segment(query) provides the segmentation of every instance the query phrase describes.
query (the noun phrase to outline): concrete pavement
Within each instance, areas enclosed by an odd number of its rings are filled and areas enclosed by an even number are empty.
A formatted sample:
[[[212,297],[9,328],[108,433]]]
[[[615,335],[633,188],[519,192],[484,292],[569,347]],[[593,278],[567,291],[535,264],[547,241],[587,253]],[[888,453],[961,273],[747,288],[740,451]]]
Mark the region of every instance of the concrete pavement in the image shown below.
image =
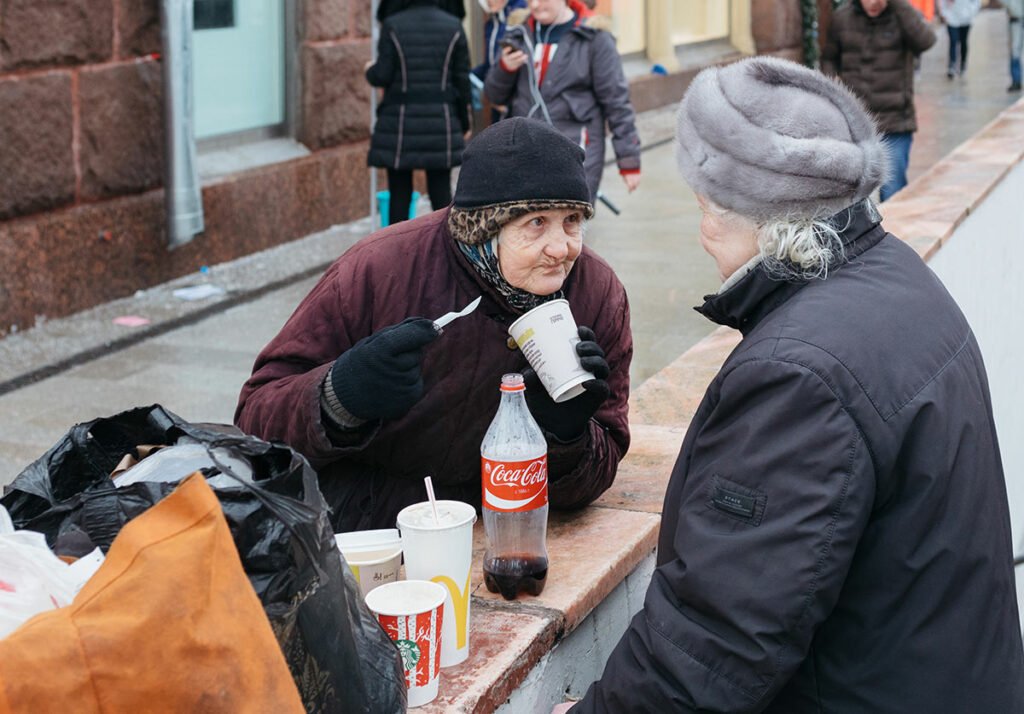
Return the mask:
[[[0,340],[0,485],[9,482],[30,462],[41,455],[74,423],[157,402],[192,421],[230,422],[239,388],[249,374],[255,355],[278,330],[330,261],[371,230],[366,218],[196,274]],[[632,308],[635,355],[632,376],[636,384],[658,371],[714,327],[690,308],[719,285],[712,260],[701,250],[698,239],[699,211],[693,196],[676,172],[671,144],[674,108],[669,107],[640,116],[640,130],[646,148],[641,189],[629,196],[613,167],[606,171],[601,189],[623,212],[615,217],[601,205],[586,241],[614,267],[628,290]],[[966,77],[945,79],[946,36],[940,25],[938,44],[924,56],[918,90],[919,131],[911,155],[910,177],[914,177],[970,136],[1020,96],[1005,93],[1008,80],[1004,12],[991,10],[981,12],[971,31],[971,56]],[[208,283],[225,292],[193,303],[174,296],[174,289]],[[115,317],[140,316],[150,323],[132,328],[114,323]]]

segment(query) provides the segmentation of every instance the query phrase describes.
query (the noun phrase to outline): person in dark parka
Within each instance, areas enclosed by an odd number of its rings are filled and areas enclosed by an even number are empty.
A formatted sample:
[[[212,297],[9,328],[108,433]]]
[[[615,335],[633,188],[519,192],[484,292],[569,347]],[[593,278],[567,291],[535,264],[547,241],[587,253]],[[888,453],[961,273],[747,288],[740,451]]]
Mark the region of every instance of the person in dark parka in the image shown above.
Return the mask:
[[[424,499],[423,477],[431,475],[437,497],[481,505],[480,443],[498,407],[500,376],[513,371],[525,374],[527,404],[548,439],[549,502],[554,509],[582,508],[611,486],[619,463],[629,445],[627,410],[632,342],[626,293],[612,269],[583,243],[584,222],[593,212],[583,166],[583,150],[545,124],[510,118],[483,130],[468,146],[451,207],[378,231],[354,245],[331,266],[274,339],[262,351],[240,395],[234,422],[247,433],[283,441],[307,457],[317,471],[336,532],[395,526],[398,510]],[[510,324],[527,310],[557,297],[567,299],[581,332],[576,351],[595,378],[584,383],[586,393],[556,405],[549,397],[507,331]],[[436,332],[432,319],[462,308],[480,296],[479,308]]]
[[[884,229],[869,196],[883,178],[884,151],[871,119],[854,95],[836,81],[784,59],[756,57],[698,74],[678,109],[677,159],[704,212],[700,237],[725,282],[698,310],[714,321],[738,329],[744,336],[711,383],[689,427],[667,489],[654,574],[643,603],[597,680],[570,713],[732,712],[879,714],[1012,714],[1024,711],[1024,668],[1006,492],[982,354],[965,318],[941,283],[912,249]]]
[[[450,169],[460,164],[464,141],[470,129],[469,57],[466,37],[458,18],[441,8],[448,6],[447,0],[439,7],[440,0],[387,0],[377,13],[381,23],[377,60],[366,68],[366,78],[372,86],[384,88],[368,154],[368,166],[386,168],[390,193],[389,224],[408,219],[414,169],[425,170],[431,204],[435,211],[451,203]]]

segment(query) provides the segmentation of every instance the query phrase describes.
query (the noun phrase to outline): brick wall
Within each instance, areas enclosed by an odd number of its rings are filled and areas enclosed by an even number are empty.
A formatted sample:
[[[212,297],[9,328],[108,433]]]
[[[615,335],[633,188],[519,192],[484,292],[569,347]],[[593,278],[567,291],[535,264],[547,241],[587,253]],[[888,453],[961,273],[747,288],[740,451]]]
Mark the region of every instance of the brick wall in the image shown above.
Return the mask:
[[[159,18],[156,7],[127,0],[7,0],[0,4],[0,145],[0,219],[148,189],[159,184],[162,168],[161,92],[158,53],[160,49]]]

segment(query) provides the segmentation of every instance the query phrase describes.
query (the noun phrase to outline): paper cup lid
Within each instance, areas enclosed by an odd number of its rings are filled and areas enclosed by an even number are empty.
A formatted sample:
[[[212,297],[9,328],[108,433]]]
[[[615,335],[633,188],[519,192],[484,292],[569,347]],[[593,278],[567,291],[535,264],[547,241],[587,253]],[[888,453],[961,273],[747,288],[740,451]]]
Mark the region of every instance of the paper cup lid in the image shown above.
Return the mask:
[[[443,530],[461,526],[476,521],[476,509],[469,504],[460,501],[444,500],[437,500],[436,504],[439,512],[446,511],[451,515],[440,525],[435,523],[429,501],[414,504],[402,509],[397,516],[397,522],[400,529],[405,530],[430,531]]]
[[[366,604],[376,614],[391,616],[403,616],[427,612],[443,604],[448,594],[447,588],[433,582],[424,580],[402,580],[381,585],[372,590],[365,597]]]
[[[383,529],[360,531],[354,531],[335,534],[335,539],[339,549],[345,552],[353,552],[380,550],[391,548],[400,548],[401,540],[397,529]]]

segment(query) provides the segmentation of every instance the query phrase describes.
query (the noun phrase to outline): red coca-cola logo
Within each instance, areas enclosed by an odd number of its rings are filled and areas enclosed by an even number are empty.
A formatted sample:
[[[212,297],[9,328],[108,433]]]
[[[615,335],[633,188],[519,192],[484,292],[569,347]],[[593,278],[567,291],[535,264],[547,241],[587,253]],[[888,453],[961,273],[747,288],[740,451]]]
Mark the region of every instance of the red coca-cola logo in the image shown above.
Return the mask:
[[[493,485],[506,484],[513,484],[525,487],[545,482],[547,477],[546,468],[546,457],[530,462],[526,468],[509,468],[518,464],[497,463],[492,470],[490,478]]]
[[[527,511],[547,504],[547,457],[544,455],[536,459],[514,462],[482,460],[483,492],[483,501],[486,508],[499,511]]]

